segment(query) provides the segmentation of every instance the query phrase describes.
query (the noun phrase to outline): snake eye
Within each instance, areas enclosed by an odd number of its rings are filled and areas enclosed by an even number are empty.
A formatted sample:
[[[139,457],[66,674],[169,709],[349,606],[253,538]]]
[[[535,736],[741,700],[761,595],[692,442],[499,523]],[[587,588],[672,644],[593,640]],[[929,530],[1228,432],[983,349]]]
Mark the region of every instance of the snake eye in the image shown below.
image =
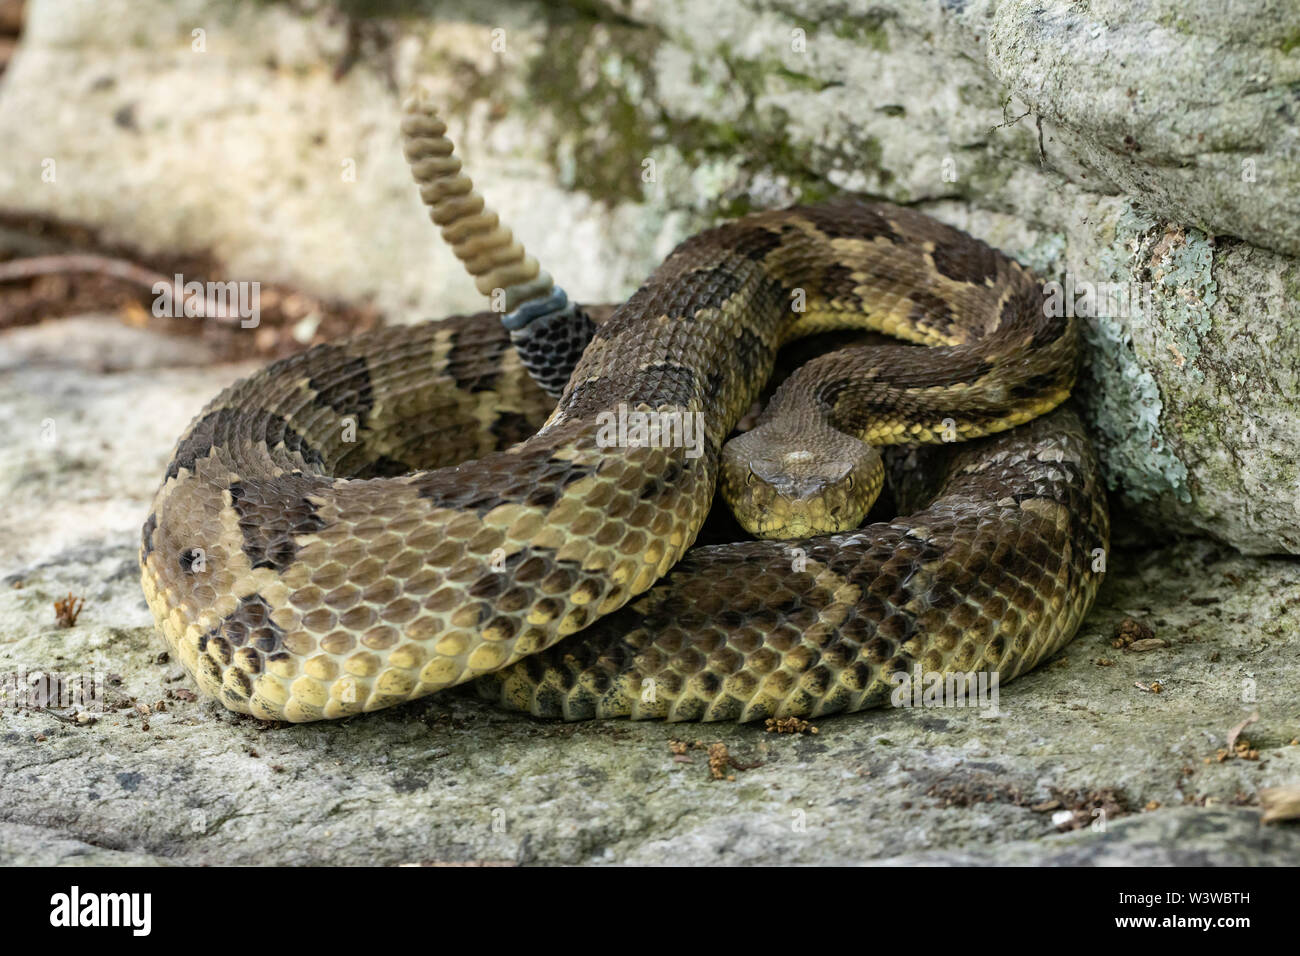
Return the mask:
[[[756,477],[751,468],[748,472],[746,478],[746,483],[749,487],[754,485]]]
[[[854,479],[852,475],[847,477],[846,490],[852,490],[854,486]]]

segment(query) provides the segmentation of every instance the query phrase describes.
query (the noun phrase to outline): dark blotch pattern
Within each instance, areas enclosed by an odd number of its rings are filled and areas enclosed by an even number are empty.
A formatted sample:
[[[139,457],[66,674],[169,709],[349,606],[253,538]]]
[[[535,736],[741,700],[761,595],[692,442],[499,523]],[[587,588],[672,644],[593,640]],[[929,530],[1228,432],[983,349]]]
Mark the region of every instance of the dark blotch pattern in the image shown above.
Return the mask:
[[[254,568],[271,568],[278,571],[284,571],[295,559],[299,547],[294,536],[318,532],[325,524],[317,512],[317,506],[306,497],[329,484],[326,480],[303,475],[286,475],[274,480],[249,479],[232,485],[229,490],[233,506],[238,514],[243,550]]]
[[[376,478],[396,477],[409,473],[415,469],[402,461],[387,455],[380,455],[367,466],[358,471],[357,477],[365,479]]]
[[[271,618],[272,608],[259,594],[243,597],[235,611],[221,621],[211,630],[199,638],[199,650],[205,652],[214,644],[223,651],[218,657],[228,656],[230,649],[248,646],[267,655],[280,651],[284,634]]]
[[[927,327],[939,330],[948,330],[953,326],[955,318],[951,304],[940,296],[919,289],[908,292],[907,298],[914,304],[909,313],[909,319],[914,323],[923,324]]]
[[[645,285],[603,325],[595,330],[595,338],[609,340],[643,328],[645,315],[664,315],[686,322],[694,322],[699,312],[705,309],[720,309],[753,277],[736,270],[719,267],[695,269],[681,272],[670,285]]]
[[[760,263],[773,251],[783,244],[783,229],[768,229],[759,231],[750,230],[741,243],[736,244],[743,256],[753,262]],[[724,236],[724,241],[730,237]]]
[[[298,455],[310,467],[320,467],[324,460],[320,452],[309,446],[305,439],[290,427],[284,419],[277,415],[267,414],[265,427],[260,431],[264,436],[268,448],[274,450],[280,445],[287,451]]]
[[[819,291],[820,296],[831,301],[848,299],[856,295],[856,291],[861,282],[854,278],[854,270],[838,262],[827,266],[825,280],[820,286]]]
[[[451,336],[445,371],[462,391],[473,394],[495,390],[500,374],[500,364],[494,357],[484,351],[481,337],[464,335],[458,330]]]
[[[597,467],[551,457],[551,448],[537,447],[518,454],[504,455],[499,454],[463,465],[461,471],[439,470],[418,475],[413,483],[419,497],[428,499],[439,507],[473,511],[481,517],[500,505],[527,503],[548,508],[569,485],[593,474]]]
[[[524,415],[512,412],[499,412],[491,425],[491,432],[496,437],[496,450],[503,450],[527,439],[537,430]]]
[[[214,448],[229,446],[242,438],[264,441],[268,450],[275,452],[282,447],[286,452],[298,455],[309,468],[323,465],[323,456],[312,447],[278,415],[263,411],[251,417],[248,412],[229,408],[222,408],[206,415],[196,421],[181,442],[165,474],[165,480],[178,477],[180,469],[194,471],[197,460],[208,457]]]
[[[982,284],[996,280],[998,272],[999,254],[989,246],[958,234],[952,242],[939,242],[934,250],[933,257],[936,269],[945,276],[955,281],[976,284]]]
[[[374,405],[373,389],[366,359],[358,357],[345,358],[346,352],[341,346],[323,345],[304,352],[304,362],[309,373],[309,386],[316,392],[317,400],[342,416],[355,418],[358,427],[364,427],[368,415]]]
[[[884,238],[895,243],[903,241],[891,223],[878,208],[848,200],[817,206],[802,207],[801,212],[821,233],[829,238],[871,239]]]
[[[156,512],[151,512],[145,522],[142,529],[142,554],[146,556],[154,551],[153,535],[157,527],[157,517]]]
[[[176,478],[182,468],[193,472],[196,461],[207,456],[218,441],[225,442],[239,417],[235,410],[223,408],[211,413],[196,421],[181,441],[165,473],[165,480]]]
[[[628,402],[630,408],[643,402],[650,407],[673,406],[683,408],[690,406],[698,388],[698,382],[695,372],[686,366],[668,363],[661,363],[645,366],[632,379]]]
[[[1011,392],[1013,397],[1022,399],[1033,398],[1058,389],[1064,384],[1062,374],[1058,371],[1052,371],[1028,378],[1012,387]]]
[[[761,339],[746,327],[738,334],[730,360],[746,379],[752,380],[767,372],[772,366],[774,358],[773,350],[763,343]]]

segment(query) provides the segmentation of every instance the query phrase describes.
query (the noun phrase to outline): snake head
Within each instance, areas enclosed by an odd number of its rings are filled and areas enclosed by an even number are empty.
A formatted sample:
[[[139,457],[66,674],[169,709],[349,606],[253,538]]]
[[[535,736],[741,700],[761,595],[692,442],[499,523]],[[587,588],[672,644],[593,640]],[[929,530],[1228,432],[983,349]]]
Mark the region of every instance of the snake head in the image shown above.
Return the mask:
[[[882,488],[883,464],[877,449],[822,422],[800,423],[799,428],[769,422],[733,439],[723,448],[721,482],[722,493],[738,522],[755,537],[789,539],[851,530],[860,525]]]

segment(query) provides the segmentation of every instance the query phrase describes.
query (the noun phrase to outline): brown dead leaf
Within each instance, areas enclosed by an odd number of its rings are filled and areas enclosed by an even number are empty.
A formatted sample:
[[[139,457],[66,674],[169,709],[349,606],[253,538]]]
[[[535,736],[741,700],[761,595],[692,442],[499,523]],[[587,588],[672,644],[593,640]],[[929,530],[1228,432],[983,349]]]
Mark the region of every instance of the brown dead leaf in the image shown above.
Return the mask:
[[[1227,737],[1227,748],[1230,752],[1235,749],[1238,738],[1243,730],[1251,724],[1259,720],[1259,711],[1254,711],[1240,723],[1230,730]]]
[[[1169,642],[1161,638],[1153,637],[1134,641],[1125,648],[1125,650],[1132,653],[1141,653],[1169,646]]]

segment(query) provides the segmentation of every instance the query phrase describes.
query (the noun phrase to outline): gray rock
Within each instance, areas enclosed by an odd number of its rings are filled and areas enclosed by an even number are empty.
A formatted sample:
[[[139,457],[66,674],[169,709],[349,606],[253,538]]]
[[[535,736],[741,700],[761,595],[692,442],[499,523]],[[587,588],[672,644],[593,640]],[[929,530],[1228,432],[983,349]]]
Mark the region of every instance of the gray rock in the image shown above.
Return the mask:
[[[1300,254],[1300,101],[1296,93],[1300,62],[1291,52],[1300,41],[1300,12],[1285,0],[1234,4],[1230,13],[1219,4],[1153,0],[1103,0],[1084,9],[1065,0],[1011,0],[998,4],[989,35],[989,64],[1006,88],[1035,112],[1074,134],[1061,140],[1066,149],[1158,216],[1214,234],[1226,234],[1290,255]]]

